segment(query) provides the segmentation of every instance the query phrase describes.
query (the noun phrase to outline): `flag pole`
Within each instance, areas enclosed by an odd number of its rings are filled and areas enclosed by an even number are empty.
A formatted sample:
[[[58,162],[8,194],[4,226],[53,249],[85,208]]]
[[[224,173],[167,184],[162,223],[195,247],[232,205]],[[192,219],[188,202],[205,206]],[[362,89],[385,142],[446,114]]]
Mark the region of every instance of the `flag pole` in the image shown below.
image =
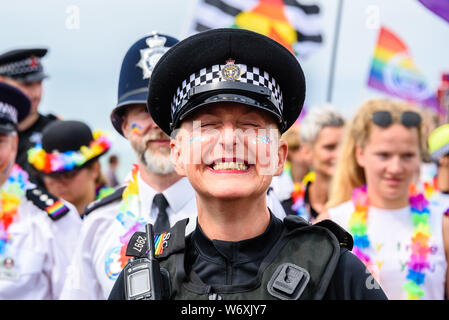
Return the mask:
[[[327,102],[331,104],[332,98],[334,81],[335,71],[335,67],[337,55],[337,51],[339,39],[340,28],[341,24],[341,20],[343,8],[344,3],[343,5],[344,0],[339,0],[337,12],[337,17],[335,27],[335,34],[333,46],[333,50],[331,60],[330,73],[328,85],[327,98]]]

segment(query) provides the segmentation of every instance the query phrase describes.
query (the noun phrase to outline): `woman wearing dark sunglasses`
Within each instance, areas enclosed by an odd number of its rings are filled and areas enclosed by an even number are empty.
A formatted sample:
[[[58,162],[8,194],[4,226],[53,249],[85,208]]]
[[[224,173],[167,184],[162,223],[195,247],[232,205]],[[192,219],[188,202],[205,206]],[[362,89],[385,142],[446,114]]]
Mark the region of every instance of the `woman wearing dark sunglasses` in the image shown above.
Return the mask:
[[[421,116],[415,109],[405,104],[385,99],[373,99],[363,104],[349,124],[342,143],[340,156],[330,193],[327,215],[349,231],[354,237],[353,253],[360,258],[382,286],[389,299],[443,299],[448,286],[447,262],[449,254],[449,217],[445,217],[444,213],[449,206],[449,202],[436,191],[427,189],[423,186],[413,184],[419,172],[425,144],[422,133]]]

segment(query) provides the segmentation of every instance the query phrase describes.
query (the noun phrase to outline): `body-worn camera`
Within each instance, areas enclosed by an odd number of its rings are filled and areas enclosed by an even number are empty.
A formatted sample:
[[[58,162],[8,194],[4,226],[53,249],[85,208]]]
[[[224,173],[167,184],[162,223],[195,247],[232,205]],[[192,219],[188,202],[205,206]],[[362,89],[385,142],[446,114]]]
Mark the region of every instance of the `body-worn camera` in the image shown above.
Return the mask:
[[[160,268],[159,261],[155,258],[154,249],[153,232],[151,223],[145,226],[145,235],[141,233],[135,235],[134,239],[132,238],[133,243],[141,250],[147,251],[146,255],[140,258],[131,258],[124,269],[125,289],[126,300],[160,300],[169,298],[170,294],[168,271]]]

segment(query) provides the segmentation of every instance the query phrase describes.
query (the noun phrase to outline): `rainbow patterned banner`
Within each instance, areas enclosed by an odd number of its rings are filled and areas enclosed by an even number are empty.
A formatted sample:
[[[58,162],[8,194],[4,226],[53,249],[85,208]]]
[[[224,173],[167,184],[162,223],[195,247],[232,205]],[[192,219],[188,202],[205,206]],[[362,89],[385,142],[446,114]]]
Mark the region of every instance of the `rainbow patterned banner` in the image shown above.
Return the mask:
[[[263,34],[277,41],[283,45],[294,54],[299,57],[303,58],[316,51],[323,43],[321,15],[320,6],[309,1],[305,5],[302,1],[292,0],[199,0],[195,9],[193,17],[187,35],[191,35],[200,32],[216,28],[227,27],[246,29]]]
[[[368,80],[368,86],[375,89],[396,97],[431,108],[440,114],[445,112],[441,106],[436,96],[436,91],[429,88],[423,75],[417,67],[414,62],[407,46],[401,39],[390,30],[385,27],[381,27],[375,49]]]

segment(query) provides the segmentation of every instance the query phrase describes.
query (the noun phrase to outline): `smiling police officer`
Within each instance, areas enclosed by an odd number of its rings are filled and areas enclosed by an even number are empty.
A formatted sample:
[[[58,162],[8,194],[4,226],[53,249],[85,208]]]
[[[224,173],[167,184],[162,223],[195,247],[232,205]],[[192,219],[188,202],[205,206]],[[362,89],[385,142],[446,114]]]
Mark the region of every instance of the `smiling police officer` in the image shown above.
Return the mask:
[[[180,237],[187,221],[181,221],[167,233],[155,237],[154,246],[146,244],[146,239],[152,237],[151,226],[147,224],[147,232],[135,234],[129,243],[127,253],[134,257],[118,278],[110,295],[110,299],[162,298],[177,299],[386,299],[384,292],[359,260],[351,253],[352,239],[348,233],[328,220],[312,226],[299,216],[289,216],[282,221],[275,217],[267,207],[265,194],[274,176],[282,172],[287,152],[287,144],[279,138],[295,121],[299,115],[305,98],[305,81],[302,69],[295,56],[274,40],[250,31],[238,29],[217,29],[196,34],[178,43],[161,58],[154,70],[148,98],[148,108],[155,122],[171,137],[172,157],[177,173],[187,177],[195,190],[198,204],[197,228],[185,239]]]
[[[31,100],[31,107],[28,116],[20,121],[18,125],[19,137],[19,146],[16,159],[16,162],[30,174],[32,179],[43,187],[43,182],[37,177],[34,171],[30,170],[27,158],[27,151],[41,141],[42,131],[48,124],[57,119],[55,115],[49,114],[45,115],[40,113],[38,109],[43,95],[43,82],[48,76],[45,72],[41,60],[47,53],[49,49],[43,48],[27,48],[23,49],[17,49],[11,50],[0,55],[0,82],[4,82],[16,87],[24,93]]]

